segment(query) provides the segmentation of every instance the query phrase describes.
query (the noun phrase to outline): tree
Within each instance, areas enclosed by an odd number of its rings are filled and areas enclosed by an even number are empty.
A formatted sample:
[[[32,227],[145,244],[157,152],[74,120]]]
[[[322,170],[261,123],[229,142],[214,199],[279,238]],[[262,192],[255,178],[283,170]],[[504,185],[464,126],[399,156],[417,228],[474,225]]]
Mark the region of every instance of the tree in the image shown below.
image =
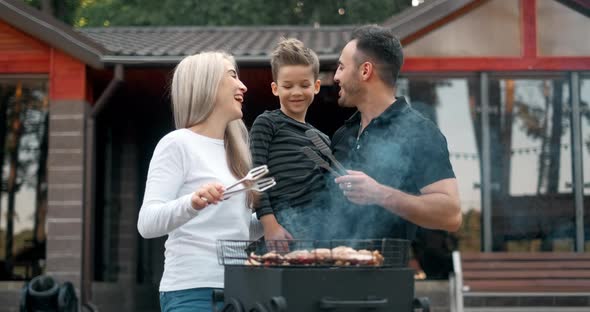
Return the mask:
[[[54,16],[68,24],[73,25],[76,18],[76,14],[77,8],[86,0],[23,0],[27,3],[45,12]]]
[[[0,269],[9,278],[13,278],[13,264],[16,256],[22,251],[23,247],[18,238],[23,232],[15,233],[15,222],[19,216],[16,195],[24,187],[28,189],[36,189],[37,196],[35,204],[34,224],[32,241],[34,250],[43,244],[45,238],[44,227],[40,220],[46,209],[46,193],[44,187],[46,179],[48,108],[47,94],[43,90],[46,86],[33,82],[18,81],[15,85],[8,85],[0,86],[0,141],[3,151],[0,156],[3,165],[6,158],[7,172],[2,171],[0,195],[7,195],[6,228],[4,242],[4,267]]]
[[[79,27],[128,26],[159,26],[198,25],[219,26],[242,25],[329,25],[379,23],[410,6],[410,0],[335,0],[331,1],[289,0],[276,1],[264,0],[243,0],[221,1],[192,0],[23,0],[40,9],[52,6],[54,15],[66,23]]]

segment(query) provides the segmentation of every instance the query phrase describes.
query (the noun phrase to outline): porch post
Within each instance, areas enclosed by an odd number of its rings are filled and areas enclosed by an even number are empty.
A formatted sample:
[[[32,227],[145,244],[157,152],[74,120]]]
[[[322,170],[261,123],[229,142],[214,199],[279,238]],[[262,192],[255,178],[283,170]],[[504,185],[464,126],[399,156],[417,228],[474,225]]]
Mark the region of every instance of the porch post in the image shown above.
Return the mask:
[[[483,252],[492,252],[492,224],[491,177],[491,146],[489,122],[489,74],[483,71],[480,75],[481,116],[482,138],[482,175],[481,179],[482,193],[482,206]]]
[[[83,223],[84,189],[84,137],[85,131],[84,116],[86,107],[89,103],[86,99],[86,65],[57,50],[52,49],[50,64],[50,96],[49,119],[48,172],[47,250],[46,258],[47,262],[46,272],[60,281],[68,281],[73,282],[79,297],[82,285]]]
[[[582,151],[583,141],[582,143],[581,122],[580,93],[580,78],[578,72],[570,72],[571,115],[572,167],[575,212],[576,235],[575,238],[575,250],[578,252],[584,252],[584,187],[583,174]]]

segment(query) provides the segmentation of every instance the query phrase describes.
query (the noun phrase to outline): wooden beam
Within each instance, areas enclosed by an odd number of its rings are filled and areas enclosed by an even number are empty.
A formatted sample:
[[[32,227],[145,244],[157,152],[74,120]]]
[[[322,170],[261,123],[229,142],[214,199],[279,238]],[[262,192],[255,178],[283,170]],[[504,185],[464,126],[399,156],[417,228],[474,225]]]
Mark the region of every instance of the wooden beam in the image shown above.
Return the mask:
[[[522,41],[522,53],[523,57],[528,58],[537,57],[537,41],[536,0],[521,0],[521,31],[523,40]]]
[[[517,71],[540,70],[557,70],[562,71],[577,70],[590,70],[590,57],[550,57],[528,58],[476,57],[453,58],[419,57],[413,57],[405,60],[404,64],[402,68],[402,72],[437,72],[470,71]]]

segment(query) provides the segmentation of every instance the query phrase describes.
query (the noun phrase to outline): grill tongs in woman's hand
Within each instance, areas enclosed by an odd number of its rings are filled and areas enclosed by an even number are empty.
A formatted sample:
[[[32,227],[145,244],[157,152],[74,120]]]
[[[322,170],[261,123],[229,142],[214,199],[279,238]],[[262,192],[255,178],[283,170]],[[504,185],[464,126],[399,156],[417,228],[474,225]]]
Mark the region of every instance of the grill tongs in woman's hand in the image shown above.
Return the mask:
[[[235,183],[227,187],[225,191],[224,198],[225,199],[236,193],[248,190],[254,190],[260,192],[264,191],[275,185],[276,183],[273,178],[260,179],[270,172],[267,165],[262,165],[251,169],[243,178],[239,180]],[[240,184],[244,184],[244,187],[240,189],[230,190]]]
[[[258,192],[262,192],[267,190],[276,185],[276,182],[273,177],[269,177],[267,178],[263,178],[255,181],[248,185],[243,188],[238,189],[230,191],[226,191],[224,194],[224,200],[228,199],[229,198],[233,195],[244,191],[253,190]]]
[[[230,190],[231,189],[244,182],[252,182],[261,178],[270,172],[267,166],[268,165],[262,165],[251,169],[244,177],[233,184],[229,186],[226,187],[226,191]]]

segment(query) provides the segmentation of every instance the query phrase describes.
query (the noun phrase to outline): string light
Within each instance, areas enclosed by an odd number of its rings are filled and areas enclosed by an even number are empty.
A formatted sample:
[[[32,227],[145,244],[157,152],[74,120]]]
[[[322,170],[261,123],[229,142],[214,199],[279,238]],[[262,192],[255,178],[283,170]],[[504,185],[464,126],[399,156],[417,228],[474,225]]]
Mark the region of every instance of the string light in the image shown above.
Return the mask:
[[[423,3],[425,1],[423,0],[412,0],[412,6],[417,6]]]
[[[539,147],[524,147],[522,148],[516,148],[510,150],[510,154],[514,156],[521,155],[539,155],[543,150]],[[475,160],[479,159],[478,153],[456,152],[449,152],[450,158],[457,159]],[[561,149],[566,150],[569,148],[569,144],[561,144]]]

